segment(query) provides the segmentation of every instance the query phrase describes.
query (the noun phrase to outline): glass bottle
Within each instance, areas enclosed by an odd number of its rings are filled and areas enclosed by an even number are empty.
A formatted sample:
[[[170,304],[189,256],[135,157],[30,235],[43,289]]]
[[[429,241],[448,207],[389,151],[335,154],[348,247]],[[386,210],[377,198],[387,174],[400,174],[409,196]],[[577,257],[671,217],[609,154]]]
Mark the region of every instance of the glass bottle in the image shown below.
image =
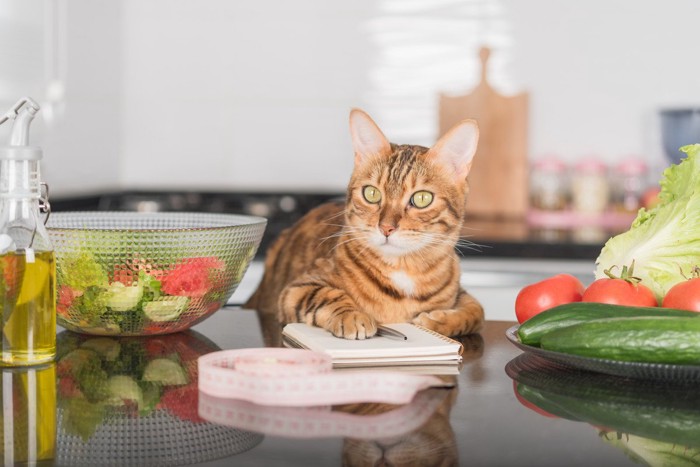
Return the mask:
[[[56,299],[55,256],[40,212],[48,213],[48,202],[42,192],[43,185],[40,181],[40,162],[42,154],[41,148],[28,145],[29,126],[40,107],[31,98],[23,98],[0,121],[14,120],[9,145],[0,148],[0,305],[2,312],[2,347],[0,351],[0,366],[19,366],[32,365],[53,361],[56,348]]]
[[[2,448],[1,464],[8,466],[15,465],[31,466],[54,465],[56,452],[57,416],[57,398],[56,365],[52,362],[42,365],[18,368],[4,368],[0,370],[0,395],[2,402],[0,440]]]

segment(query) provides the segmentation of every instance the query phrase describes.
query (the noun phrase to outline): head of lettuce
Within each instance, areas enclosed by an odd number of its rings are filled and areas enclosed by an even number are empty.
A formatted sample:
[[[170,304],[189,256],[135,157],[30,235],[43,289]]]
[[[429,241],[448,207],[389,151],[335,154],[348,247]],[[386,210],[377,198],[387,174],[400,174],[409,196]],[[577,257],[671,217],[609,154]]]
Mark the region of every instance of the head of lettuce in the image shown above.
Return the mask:
[[[674,285],[691,277],[694,269],[700,265],[700,144],[684,146],[679,150],[687,154],[679,164],[670,166],[664,171],[660,184],[659,203],[651,209],[641,209],[629,230],[608,240],[596,261],[596,278],[606,277],[604,270],[617,266],[617,270],[634,263],[634,275],[640,278],[645,285],[651,289],[660,302],[668,290]]]

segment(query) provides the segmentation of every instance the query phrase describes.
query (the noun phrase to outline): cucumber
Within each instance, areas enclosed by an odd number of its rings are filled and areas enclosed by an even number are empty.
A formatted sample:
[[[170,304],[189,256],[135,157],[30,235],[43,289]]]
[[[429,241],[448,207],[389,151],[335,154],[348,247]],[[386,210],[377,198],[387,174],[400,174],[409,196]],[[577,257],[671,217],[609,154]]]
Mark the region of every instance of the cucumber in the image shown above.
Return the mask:
[[[546,333],[541,339],[540,345],[543,349],[582,356],[633,362],[700,365],[700,320],[690,317],[648,317],[607,318],[580,323]]]
[[[518,383],[519,392],[524,398],[542,409],[566,419],[584,422],[614,430],[623,433],[633,434],[683,446],[700,447],[700,410],[688,403],[676,408],[671,401],[664,401],[660,398],[648,400],[641,390],[636,395],[636,400],[630,400],[629,394],[618,398],[618,393],[613,390],[608,394],[571,394],[569,390],[581,383],[580,378],[563,390],[552,388],[545,389]],[[608,386],[612,386],[613,381],[607,381]],[[683,398],[685,393],[675,394]],[[697,403],[697,396],[693,398]]]
[[[652,379],[641,381],[607,375],[600,373],[582,373],[577,370],[554,365],[538,363],[525,353],[506,366],[506,373],[517,382],[517,391],[525,399],[544,410],[560,417],[606,427],[612,430],[685,446],[700,447],[700,392],[692,381],[676,381]]]
[[[172,360],[165,358],[158,358],[149,362],[144,369],[143,380],[149,382],[158,383],[162,385],[184,385],[188,383],[188,378],[185,369],[178,363]]]
[[[143,296],[143,286],[139,285],[126,286],[120,282],[114,282],[109,286],[108,293],[107,306],[114,311],[129,311],[135,309]]]
[[[659,316],[700,317],[700,313],[686,310],[652,307],[637,307],[587,302],[575,302],[555,307],[538,314],[521,324],[518,330],[518,336],[522,344],[538,346],[543,335],[551,331],[587,321],[604,318],[627,317]]]
[[[125,401],[131,401],[136,403],[138,407],[143,406],[143,394],[141,389],[134,379],[125,375],[114,375],[107,380],[107,385],[110,396],[107,400],[107,403],[114,405],[123,405]]]
[[[106,361],[114,361],[119,357],[121,350],[121,345],[117,340],[107,337],[97,337],[85,341],[81,346],[81,348],[89,349],[93,350],[102,356]]]
[[[184,296],[177,296],[145,303],[143,306],[143,310],[147,318],[155,322],[175,321],[186,310],[189,304],[189,298]]]

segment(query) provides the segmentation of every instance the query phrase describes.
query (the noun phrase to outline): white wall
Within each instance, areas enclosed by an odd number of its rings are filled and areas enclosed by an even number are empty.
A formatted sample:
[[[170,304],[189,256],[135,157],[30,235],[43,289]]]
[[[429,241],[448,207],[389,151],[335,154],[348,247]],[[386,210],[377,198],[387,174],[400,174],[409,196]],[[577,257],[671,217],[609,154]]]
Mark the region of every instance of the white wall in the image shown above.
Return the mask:
[[[0,0],[0,113],[5,113],[21,96],[28,95],[38,100],[42,108],[32,125],[29,142],[44,148],[43,176],[50,186],[52,195],[60,195],[111,190],[121,185],[120,160],[123,154],[121,142],[124,113],[121,103],[124,95],[123,74],[122,8],[119,3],[106,0]],[[7,144],[11,124],[6,123],[0,133],[0,144]]]
[[[658,164],[662,158],[659,139],[659,124],[656,113],[659,108],[679,106],[700,105],[697,21],[700,5],[692,0],[676,0],[644,2],[629,0],[594,0],[573,3],[554,0],[507,0],[503,2],[511,14],[513,31],[512,64],[509,75],[532,93],[531,112],[531,154],[535,157],[553,152],[569,160],[593,154],[610,161],[630,154],[643,156]]]
[[[367,108],[393,141],[430,144],[435,137],[437,92],[467,92],[479,76],[475,50],[484,42],[494,49],[491,74],[494,85],[505,92],[528,91],[531,97],[530,153],[533,160],[552,153],[571,161],[594,154],[610,162],[634,153],[659,167],[662,162],[655,111],[661,106],[700,104],[700,63],[696,59],[696,21],[700,8],[694,0],[640,2],[633,0],[594,0],[574,3],[549,0],[383,0],[379,1],[263,0],[252,2],[176,0],[54,0],[64,14],[62,65],[58,66],[63,92],[45,93],[62,102],[51,122],[38,122],[37,134],[46,151],[45,175],[57,195],[113,188],[270,189],[343,190],[352,167],[346,117],[352,106]]]

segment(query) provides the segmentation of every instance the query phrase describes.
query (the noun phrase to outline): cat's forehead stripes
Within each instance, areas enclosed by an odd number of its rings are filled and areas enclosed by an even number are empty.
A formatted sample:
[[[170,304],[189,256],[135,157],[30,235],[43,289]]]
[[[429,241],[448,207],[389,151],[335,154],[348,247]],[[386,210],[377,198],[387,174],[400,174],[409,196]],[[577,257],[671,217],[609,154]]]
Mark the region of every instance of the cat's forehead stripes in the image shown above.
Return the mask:
[[[393,195],[397,196],[401,194],[402,188],[408,177],[413,171],[418,155],[424,154],[428,149],[420,146],[402,145],[392,145],[392,153],[387,162],[386,175],[387,190],[391,190]]]

